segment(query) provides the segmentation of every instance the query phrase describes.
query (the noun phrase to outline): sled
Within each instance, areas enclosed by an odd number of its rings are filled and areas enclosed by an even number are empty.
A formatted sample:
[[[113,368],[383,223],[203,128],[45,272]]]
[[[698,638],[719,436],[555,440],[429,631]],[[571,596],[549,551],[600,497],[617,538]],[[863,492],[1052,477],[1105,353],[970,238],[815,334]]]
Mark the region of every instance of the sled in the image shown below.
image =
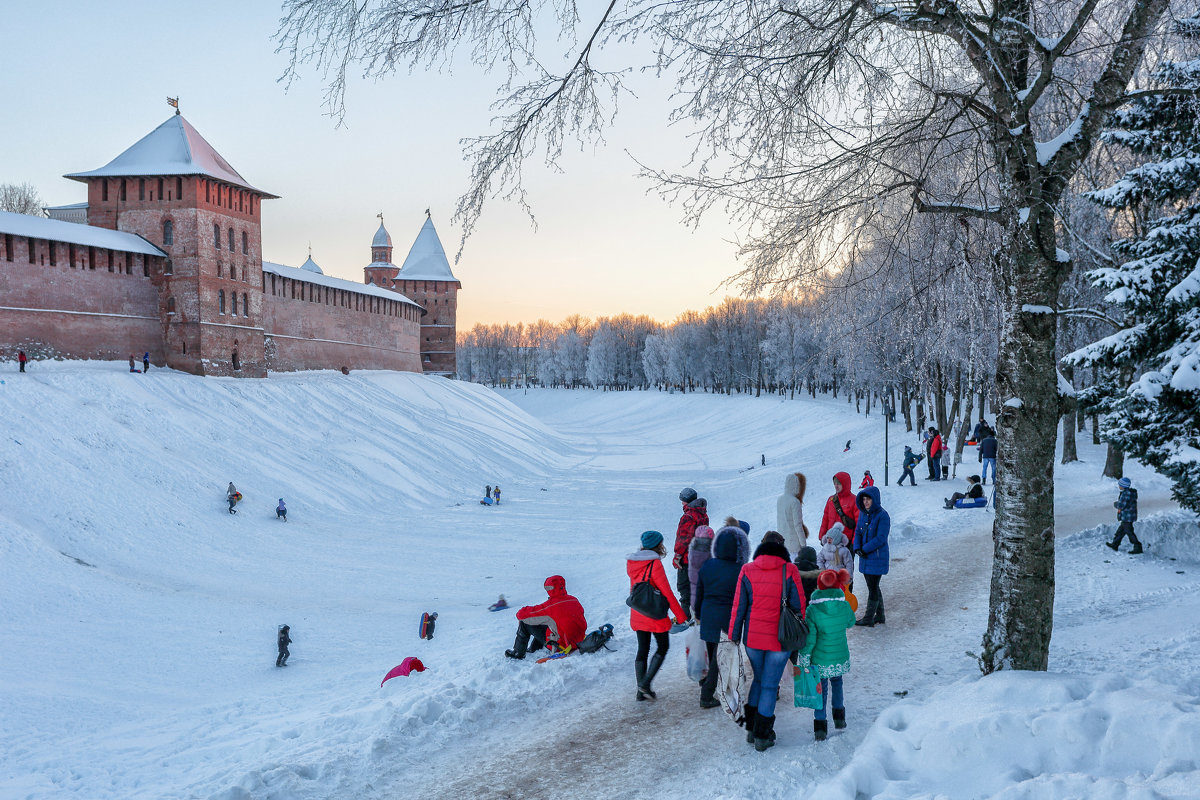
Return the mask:
[[[493,505],[493,500],[490,498],[484,498],[479,501],[481,505],[489,506]]]
[[[422,616],[419,628],[419,638],[431,640],[433,637],[434,620],[435,615],[425,612]]]
[[[505,610],[511,607],[506,603],[502,605],[498,603],[492,605],[488,607],[488,611],[493,612]]]
[[[579,652],[577,648],[571,647],[570,649],[564,650],[559,650],[536,660],[535,662],[539,664],[554,660],[558,660],[572,655]]]
[[[969,500],[961,499],[955,502],[954,507],[957,509],[967,509],[982,508],[988,506],[988,500],[984,497]]]

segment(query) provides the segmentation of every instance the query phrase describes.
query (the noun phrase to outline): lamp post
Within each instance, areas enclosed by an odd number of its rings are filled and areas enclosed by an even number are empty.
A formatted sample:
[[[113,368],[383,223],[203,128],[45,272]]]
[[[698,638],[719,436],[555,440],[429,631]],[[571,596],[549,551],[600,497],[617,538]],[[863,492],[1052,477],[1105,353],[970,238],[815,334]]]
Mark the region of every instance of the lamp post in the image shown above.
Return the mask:
[[[885,441],[884,464],[884,483],[885,487],[889,485],[889,464],[888,460],[889,442],[889,425],[891,413],[890,406],[885,399],[883,406],[883,415],[885,423]]]

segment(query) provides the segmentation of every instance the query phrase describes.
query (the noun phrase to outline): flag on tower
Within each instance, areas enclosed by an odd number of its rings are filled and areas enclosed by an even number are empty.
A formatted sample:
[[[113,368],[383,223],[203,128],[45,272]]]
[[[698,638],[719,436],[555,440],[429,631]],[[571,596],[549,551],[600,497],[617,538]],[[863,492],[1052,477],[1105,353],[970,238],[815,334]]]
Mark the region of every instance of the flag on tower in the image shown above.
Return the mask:
[[[167,97],[167,101],[168,105],[175,108],[178,115],[179,111],[179,100],[178,96],[173,98],[171,97]]]

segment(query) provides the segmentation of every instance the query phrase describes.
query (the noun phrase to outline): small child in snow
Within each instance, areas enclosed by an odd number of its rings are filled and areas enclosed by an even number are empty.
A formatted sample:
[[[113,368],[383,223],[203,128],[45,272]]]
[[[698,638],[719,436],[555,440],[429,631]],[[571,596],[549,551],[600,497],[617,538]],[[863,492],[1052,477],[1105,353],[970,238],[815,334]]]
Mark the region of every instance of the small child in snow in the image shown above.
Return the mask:
[[[277,519],[281,519],[286,522],[287,520],[287,509],[283,498],[280,498],[276,509]]]
[[[849,548],[849,540],[846,534],[844,525],[840,522],[836,522],[827,532],[816,558],[818,569],[823,570],[845,570],[853,575],[853,555]]]
[[[493,493],[494,503],[499,506],[500,503],[501,488],[498,485],[494,488]]]
[[[843,588],[849,585],[850,575],[846,570],[824,570],[818,576],[818,588],[807,607],[806,618],[810,630],[805,645],[799,652],[798,664],[802,667],[812,664],[821,680],[822,708],[814,711],[814,734],[817,742],[827,738],[827,708],[832,699],[833,718],[836,729],[844,729],[846,725],[843,689],[843,676],[851,669],[846,631],[855,625],[855,614],[846,600]]]
[[[817,587],[817,580],[820,570],[818,563],[818,553],[812,546],[801,546],[794,562],[800,574],[806,603],[810,600]]]
[[[293,642],[290,638],[290,627],[285,624],[279,626],[277,639],[278,647],[278,654],[276,664],[277,667],[285,667],[287,660],[290,655],[288,645]]]
[[[503,594],[500,594],[497,602],[489,606],[489,611],[496,611],[504,609],[508,607],[507,602]]]
[[[688,571],[691,588],[690,608],[694,608],[700,568],[711,556],[711,551],[714,535],[713,529],[707,525],[698,525],[695,530],[695,534],[689,549]]]
[[[860,484],[859,488],[860,490],[875,485],[873,478],[869,470],[864,472],[864,476]]]
[[[438,616],[437,612],[428,614],[425,625],[423,638],[427,640],[432,640],[435,630],[436,620]]]
[[[1134,531],[1134,523],[1137,519],[1137,490],[1131,487],[1131,481],[1127,476],[1118,480],[1119,494],[1117,501],[1113,505],[1117,510],[1117,516],[1119,524],[1114,540],[1106,545],[1116,552],[1126,535],[1134,546],[1129,554],[1143,554],[1143,546]]]
[[[227,489],[227,497],[229,512],[231,514],[237,513],[235,507],[242,497],[232,482],[230,482]]]

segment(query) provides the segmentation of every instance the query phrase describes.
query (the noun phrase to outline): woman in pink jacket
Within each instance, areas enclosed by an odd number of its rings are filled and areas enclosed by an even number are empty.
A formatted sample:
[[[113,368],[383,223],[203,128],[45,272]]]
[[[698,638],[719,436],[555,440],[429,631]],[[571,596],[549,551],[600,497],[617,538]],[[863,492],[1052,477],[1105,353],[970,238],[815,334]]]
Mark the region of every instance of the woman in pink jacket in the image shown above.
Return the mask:
[[[753,560],[742,568],[734,598],[729,637],[735,642],[744,641],[754,674],[745,710],[747,738],[761,752],[774,744],[775,708],[781,679],[791,654],[782,649],[778,636],[781,606],[785,598],[790,607],[804,614],[805,604],[800,575],[778,533],[768,533],[754,553]]]

